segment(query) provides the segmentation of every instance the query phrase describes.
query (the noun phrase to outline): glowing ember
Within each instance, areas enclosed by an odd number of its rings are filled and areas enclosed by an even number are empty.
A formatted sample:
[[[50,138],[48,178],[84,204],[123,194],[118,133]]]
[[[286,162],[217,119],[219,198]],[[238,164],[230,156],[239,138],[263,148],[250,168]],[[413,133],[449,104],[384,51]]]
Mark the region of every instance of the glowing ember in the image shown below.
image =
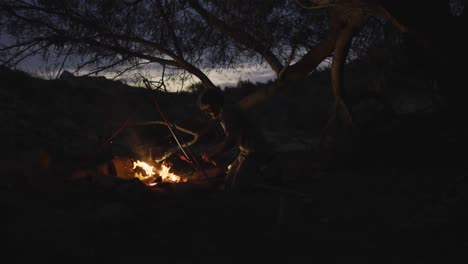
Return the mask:
[[[149,186],[153,186],[157,184],[156,180],[157,178],[156,174],[160,176],[162,182],[175,182],[173,183],[185,182],[188,180],[168,171],[171,169],[167,164],[163,163],[159,170],[153,166],[151,166],[145,162],[144,162],[138,160],[133,163],[133,169],[135,170],[139,168],[145,172],[145,176],[140,172],[136,171],[134,176],[144,183]]]

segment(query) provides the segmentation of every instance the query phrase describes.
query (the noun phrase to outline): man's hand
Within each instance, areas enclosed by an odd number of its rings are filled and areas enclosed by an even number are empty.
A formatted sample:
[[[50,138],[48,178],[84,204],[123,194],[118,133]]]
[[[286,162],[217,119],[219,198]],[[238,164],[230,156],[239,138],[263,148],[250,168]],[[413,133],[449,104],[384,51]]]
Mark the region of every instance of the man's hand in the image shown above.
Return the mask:
[[[179,154],[179,158],[184,161],[190,164],[192,164],[192,161],[188,159],[187,158],[184,154],[180,153]]]
[[[212,165],[217,166],[216,162],[215,162],[209,157],[207,153],[203,152],[202,151],[201,156],[203,161],[207,163],[214,164]]]
[[[208,163],[211,163],[211,161],[207,154],[208,153],[202,152],[201,154],[202,160]]]

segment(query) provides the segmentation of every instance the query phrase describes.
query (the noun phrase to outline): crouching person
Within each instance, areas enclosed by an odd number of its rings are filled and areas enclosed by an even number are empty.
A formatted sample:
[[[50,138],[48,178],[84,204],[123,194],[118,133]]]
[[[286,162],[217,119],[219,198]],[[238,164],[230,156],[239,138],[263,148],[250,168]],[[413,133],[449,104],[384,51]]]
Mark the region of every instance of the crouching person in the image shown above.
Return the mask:
[[[206,112],[215,123],[220,126],[223,133],[223,138],[220,143],[215,144],[202,153],[203,160],[220,166],[224,166],[226,170],[224,185],[224,190],[228,191],[245,189],[251,187],[257,183],[263,181],[265,177],[261,172],[271,154],[263,133],[237,104],[227,104],[222,91],[218,89],[208,89],[200,94],[198,103],[201,110]],[[226,162],[222,162],[225,157],[233,149],[236,153],[235,158],[231,159]]]

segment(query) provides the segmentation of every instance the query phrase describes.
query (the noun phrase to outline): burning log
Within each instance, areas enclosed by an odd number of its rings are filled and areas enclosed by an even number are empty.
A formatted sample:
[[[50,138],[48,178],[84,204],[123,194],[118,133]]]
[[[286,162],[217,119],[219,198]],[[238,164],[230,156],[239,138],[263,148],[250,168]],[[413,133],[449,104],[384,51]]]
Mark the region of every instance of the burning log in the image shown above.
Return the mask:
[[[115,157],[112,161],[115,167],[116,171],[116,176],[123,179],[130,179],[137,178],[148,186],[154,186],[160,183],[165,182],[176,183],[183,182],[187,182],[188,178],[178,175],[177,175],[170,171],[171,167],[169,163],[165,162],[161,163],[156,163],[149,161],[146,162],[138,160],[135,161],[129,158]]]
[[[55,190],[59,191],[65,188],[102,188],[118,192],[130,192],[141,193],[145,189],[150,192],[185,191],[198,188],[194,185],[202,185],[202,173],[198,171],[192,172],[176,170],[178,164],[172,165],[167,162],[160,163],[150,160],[137,160],[124,156],[116,156],[106,152],[97,152],[86,155],[52,157],[48,151],[39,150],[26,153],[8,161],[3,160],[1,170],[3,175],[11,176],[7,180],[6,176],[0,184],[4,188],[33,188],[39,190]],[[214,168],[206,170],[209,175],[214,177],[222,172]],[[129,197],[137,194],[124,194]]]

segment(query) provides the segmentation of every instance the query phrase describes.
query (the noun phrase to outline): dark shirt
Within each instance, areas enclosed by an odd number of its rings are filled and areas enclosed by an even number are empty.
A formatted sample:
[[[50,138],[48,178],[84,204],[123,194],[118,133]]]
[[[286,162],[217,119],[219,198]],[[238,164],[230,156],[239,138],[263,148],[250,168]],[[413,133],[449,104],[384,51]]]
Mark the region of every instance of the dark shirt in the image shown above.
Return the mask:
[[[235,104],[224,105],[221,111],[219,119],[220,125],[222,126],[225,133],[224,145],[224,151],[237,146],[242,151],[255,152],[259,154],[267,152],[267,143],[261,130],[246,113]]]

